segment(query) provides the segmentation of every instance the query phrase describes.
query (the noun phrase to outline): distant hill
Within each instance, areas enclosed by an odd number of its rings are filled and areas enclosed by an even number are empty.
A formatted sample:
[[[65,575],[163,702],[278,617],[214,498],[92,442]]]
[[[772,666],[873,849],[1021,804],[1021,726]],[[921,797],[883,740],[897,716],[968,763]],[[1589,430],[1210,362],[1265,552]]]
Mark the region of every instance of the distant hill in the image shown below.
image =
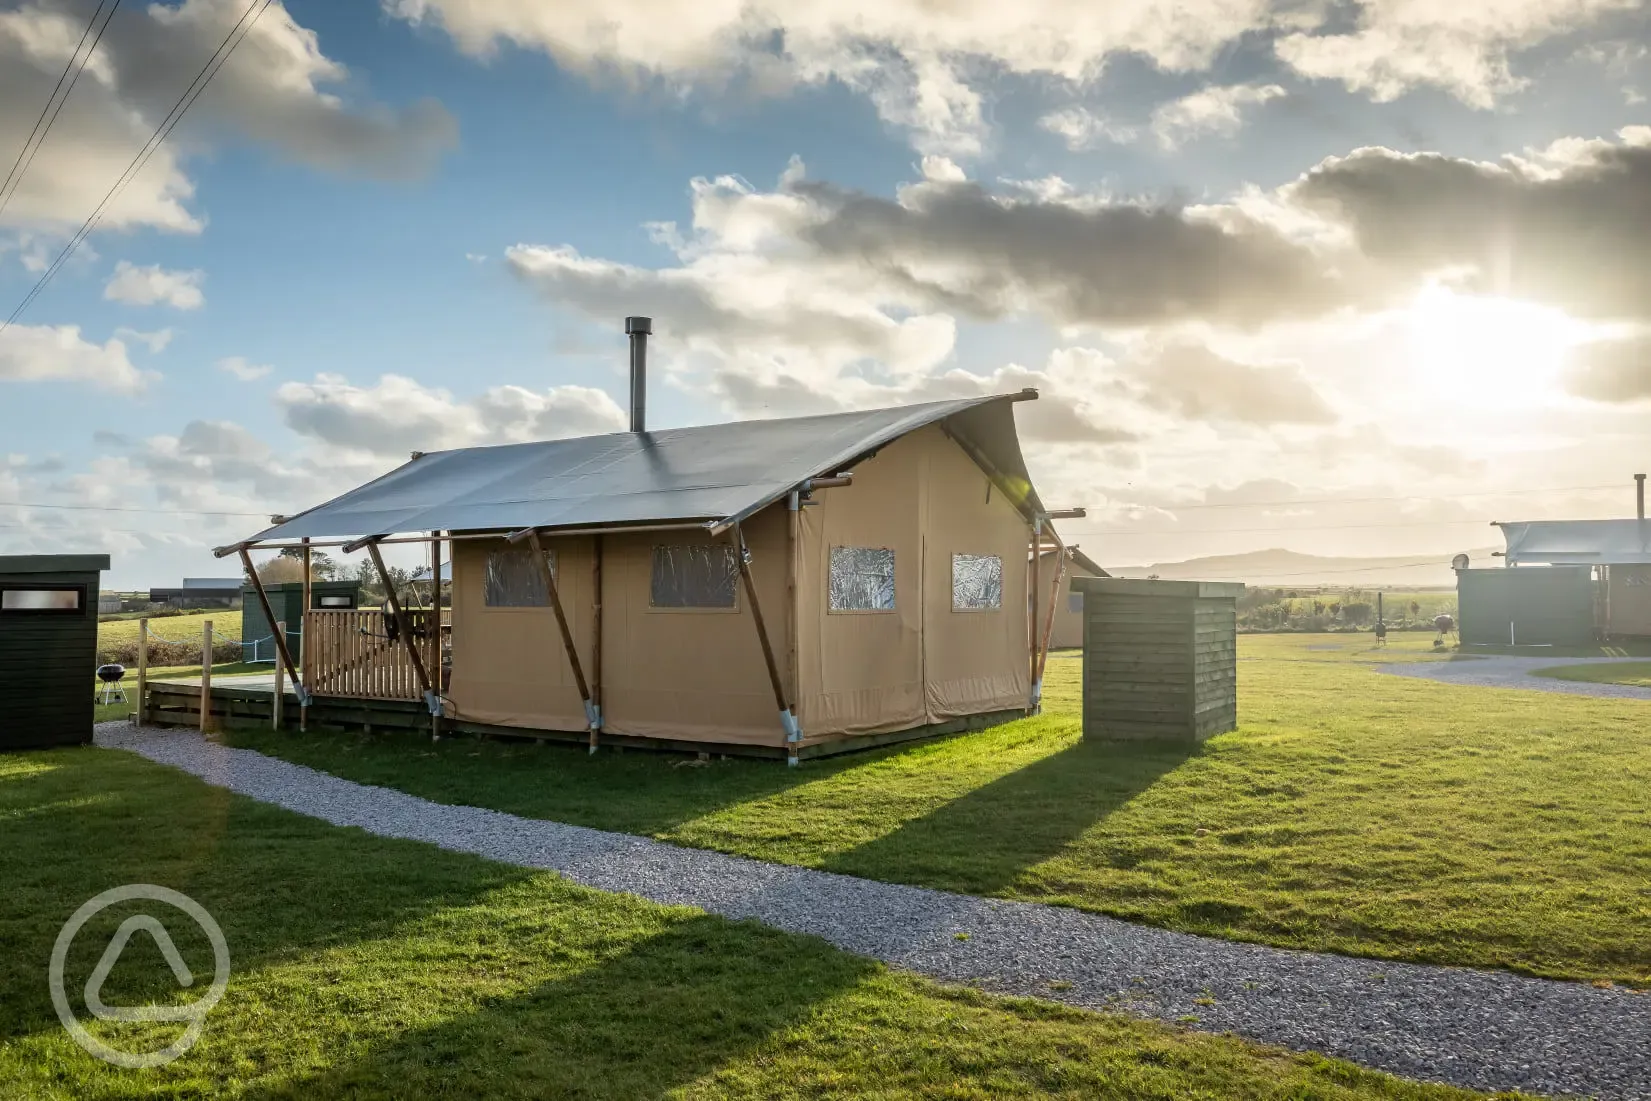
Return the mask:
[[[1455,578],[1448,554],[1423,554],[1389,557],[1326,557],[1279,549],[1271,549],[1238,554],[1195,558],[1184,561],[1137,566],[1106,566],[1114,576],[1130,578],[1156,577],[1175,580],[1241,581],[1251,585],[1278,588],[1309,586],[1407,588],[1455,588]],[[1474,567],[1500,565],[1501,560],[1491,557],[1491,547],[1467,552]]]

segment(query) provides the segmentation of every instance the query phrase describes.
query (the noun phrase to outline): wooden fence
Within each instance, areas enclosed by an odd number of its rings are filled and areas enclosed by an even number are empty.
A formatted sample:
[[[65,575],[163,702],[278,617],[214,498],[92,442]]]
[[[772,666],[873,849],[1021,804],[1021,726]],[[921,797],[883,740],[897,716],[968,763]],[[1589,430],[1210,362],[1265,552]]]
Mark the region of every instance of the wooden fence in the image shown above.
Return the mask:
[[[415,701],[422,698],[415,668],[404,643],[394,636],[394,623],[378,610],[311,610],[306,614],[303,655],[311,692],[318,696]],[[427,635],[431,613],[411,609],[406,613],[415,642],[423,653],[429,650]]]

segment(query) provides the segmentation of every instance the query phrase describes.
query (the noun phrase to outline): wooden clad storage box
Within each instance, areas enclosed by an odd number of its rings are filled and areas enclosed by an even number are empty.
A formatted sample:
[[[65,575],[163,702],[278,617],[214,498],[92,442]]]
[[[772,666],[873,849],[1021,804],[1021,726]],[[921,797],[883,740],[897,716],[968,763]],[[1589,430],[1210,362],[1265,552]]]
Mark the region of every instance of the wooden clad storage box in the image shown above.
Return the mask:
[[[0,557],[0,751],[92,742],[94,714],[94,676],[97,665],[98,607],[101,572],[110,568],[108,555],[28,555]]]
[[[1072,590],[1083,595],[1083,728],[1085,737],[1112,739],[1145,739],[1193,743],[1236,728],[1236,600],[1245,587],[1240,583],[1146,580],[1111,578],[1073,578]]]

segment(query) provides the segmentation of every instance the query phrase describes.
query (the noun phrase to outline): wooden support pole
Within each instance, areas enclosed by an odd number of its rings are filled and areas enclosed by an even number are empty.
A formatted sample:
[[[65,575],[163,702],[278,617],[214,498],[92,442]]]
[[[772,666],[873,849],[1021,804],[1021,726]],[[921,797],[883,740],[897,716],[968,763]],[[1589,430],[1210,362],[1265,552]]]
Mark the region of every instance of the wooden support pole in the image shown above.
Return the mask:
[[[209,619],[203,622],[203,661],[200,682],[199,711],[199,728],[202,733],[207,733],[212,729],[211,710],[211,686],[213,635],[213,625]]]
[[[431,673],[438,699],[444,688],[442,681],[442,641],[440,596],[441,582],[440,577],[442,556],[440,531],[432,531],[430,544],[431,590],[431,606],[428,618],[428,652]],[[439,709],[431,714],[431,738],[433,742],[440,739],[442,716]]]
[[[1041,520],[1034,517],[1031,524],[1029,564],[1027,573],[1029,600],[1027,631],[1030,658],[1029,673],[1030,678],[1027,714],[1033,713],[1037,706],[1038,686],[1037,682],[1039,669],[1037,637],[1038,607],[1037,597],[1041,543]]]
[[[1055,537],[1058,559],[1058,564],[1051,588],[1050,603],[1042,632],[1042,642],[1036,677],[1036,682],[1040,687],[1040,703],[1041,701],[1041,686],[1045,673],[1054,623],[1067,568],[1067,555],[1065,547],[1051,527],[1051,534]]]
[[[788,680],[789,694],[794,707],[800,702],[799,638],[800,634],[800,620],[798,606],[798,559],[800,543],[800,523],[801,509],[800,494],[793,492],[788,499],[786,541],[787,616]]]
[[[413,664],[420,692],[428,696],[432,688],[417,643],[412,637],[408,620],[387,570],[376,542],[369,542],[365,544],[385,590],[387,602],[390,606],[400,640]]]
[[[731,529],[734,548],[743,585],[749,602],[760,645],[785,733],[789,764],[797,765],[797,741],[799,736],[794,715],[788,702],[760,605],[747,558],[747,549],[740,526],[736,523]]]
[[[277,620],[263,584],[254,567],[247,549],[243,545],[238,552],[248,578],[253,586],[266,622],[272,626]],[[273,635],[276,646],[278,663],[282,664],[295,682],[299,679],[298,672],[291,655],[284,632],[276,631]]]
[[[312,589],[312,551],[309,537],[302,539],[301,563],[303,572],[299,632],[300,662],[301,667],[299,701],[299,728],[301,732],[307,731],[307,703],[309,696],[308,690],[312,682],[311,671],[312,667],[308,633],[308,625],[313,604]]]
[[[149,629],[149,621],[146,617],[140,619],[138,624],[137,677],[137,701],[136,722],[138,726],[143,726],[147,720],[147,696]]]
[[[589,733],[589,752],[593,754],[598,750],[599,728],[603,715],[603,574],[604,536],[596,533],[593,537],[593,610],[591,694],[592,703],[596,710],[598,723],[593,725]]]
[[[586,710],[589,729],[595,729],[597,718],[588,684],[577,651],[575,642],[561,603],[555,577],[555,572],[550,566],[535,528],[528,536],[532,553],[546,586],[549,599],[582,702]]]
[[[272,729],[278,732],[282,729],[283,721],[284,698],[286,689],[285,676],[285,666],[278,661],[275,665],[272,704]],[[285,621],[275,624],[274,629],[278,637],[284,637],[286,626]]]

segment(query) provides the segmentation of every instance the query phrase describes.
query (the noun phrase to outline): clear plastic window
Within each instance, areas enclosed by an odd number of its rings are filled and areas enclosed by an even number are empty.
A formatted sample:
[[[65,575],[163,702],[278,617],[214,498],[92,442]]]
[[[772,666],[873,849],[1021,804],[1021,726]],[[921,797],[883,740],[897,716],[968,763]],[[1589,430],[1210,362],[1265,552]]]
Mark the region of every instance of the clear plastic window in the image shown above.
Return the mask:
[[[828,587],[829,611],[891,611],[895,609],[895,553],[892,549],[834,546],[830,552]]]
[[[534,561],[531,548],[511,548],[488,552],[484,585],[484,602],[487,607],[548,607],[550,602],[542,571]],[[557,566],[556,550],[544,550],[546,561],[555,577]]]
[[[717,544],[656,545],[653,550],[650,591],[650,606],[656,608],[687,608],[732,609],[736,606],[739,566],[734,547]]]
[[[976,611],[1001,609],[1002,604],[1003,582],[1002,557],[989,555],[953,554],[952,559],[952,607],[954,611]]]
[[[1084,605],[1084,597],[1082,593],[1074,592],[1067,595],[1067,606],[1069,611],[1075,613],[1082,613]]]

